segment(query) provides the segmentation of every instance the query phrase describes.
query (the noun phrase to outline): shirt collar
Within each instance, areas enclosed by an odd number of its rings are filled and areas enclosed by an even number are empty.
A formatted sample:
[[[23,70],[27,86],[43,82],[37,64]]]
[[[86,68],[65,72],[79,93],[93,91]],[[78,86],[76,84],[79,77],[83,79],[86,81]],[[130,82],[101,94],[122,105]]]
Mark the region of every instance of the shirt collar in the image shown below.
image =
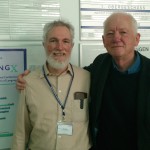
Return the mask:
[[[64,73],[63,72],[60,76],[64,74],[68,74],[67,73],[71,75],[72,77],[73,75],[73,71],[72,73],[71,65],[69,63],[67,69]],[[56,76],[54,74],[50,73],[47,67],[47,63],[45,63],[44,66],[45,74],[48,76]],[[41,78],[45,77],[44,76],[42,71],[40,77]]]
[[[126,74],[130,74],[137,73],[140,69],[141,64],[141,60],[139,55],[140,54],[136,52],[136,57],[134,62],[127,70],[122,73]],[[116,70],[120,72],[117,66],[114,61],[113,59],[113,65]]]

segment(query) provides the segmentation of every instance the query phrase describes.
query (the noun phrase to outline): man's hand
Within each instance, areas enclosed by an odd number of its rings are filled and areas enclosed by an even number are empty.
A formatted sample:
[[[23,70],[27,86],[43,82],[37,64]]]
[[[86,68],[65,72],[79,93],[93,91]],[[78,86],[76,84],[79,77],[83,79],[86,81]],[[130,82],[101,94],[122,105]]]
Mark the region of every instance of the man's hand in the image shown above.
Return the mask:
[[[31,72],[29,70],[25,70],[24,73],[23,73],[19,75],[18,75],[16,83],[16,89],[20,90],[24,90],[26,85],[25,86],[26,82],[23,78],[25,76],[29,74]]]

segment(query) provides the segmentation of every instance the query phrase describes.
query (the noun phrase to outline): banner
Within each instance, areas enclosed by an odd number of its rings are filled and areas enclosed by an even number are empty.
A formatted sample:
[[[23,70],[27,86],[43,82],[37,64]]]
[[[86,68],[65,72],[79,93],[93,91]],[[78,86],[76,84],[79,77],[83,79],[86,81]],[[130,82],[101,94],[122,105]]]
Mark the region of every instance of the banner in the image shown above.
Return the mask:
[[[23,73],[26,68],[26,49],[0,49],[0,150],[9,150],[11,146],[13,133],[14,127],[15,126],[16,114],[19,93],[16,88],[16,84],[17,76],[21,73]]]

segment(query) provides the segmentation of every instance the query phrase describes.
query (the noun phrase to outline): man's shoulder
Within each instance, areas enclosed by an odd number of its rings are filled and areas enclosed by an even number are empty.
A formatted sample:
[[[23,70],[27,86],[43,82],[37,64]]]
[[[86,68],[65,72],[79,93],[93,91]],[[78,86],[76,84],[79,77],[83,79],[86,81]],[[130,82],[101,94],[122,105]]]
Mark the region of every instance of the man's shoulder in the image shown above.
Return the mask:
[[[35,79],[40,78],[40,77],[42,73],[42,68],[38,68],[32,71],[27,75],[23,78],[26,80],[31,80],[35,78]]]
[[[89,74],[89,72],[81,67],[73,65],[73,67],[74,71],[81,72],[81,73],[85,73]]]
[[[144,54],[139,53],[140,59],[141,57],[142,64],[149,66],[150,66],[150,58],[147,58],[149,57],[142,55]]]
[[[140,53],[138,53],[141,58],[146,60],[149,61],[150,61],[150,58],[149,57],[144,55]]]
[[[103,54],[99,54],[89,66],[86,66],[83,68],[91,72],[92,72],[93,68],[95,71],[95,69],[100,67],[102,65],[106,65],[110,62],[111,58],[111,55],[107,53],[101,53]]]
[[[99,54],[94,60],[94,62],[97,61],[102,61],[107,58],[111,58],[111,55],[108,53],[101,53],[103,54]]]

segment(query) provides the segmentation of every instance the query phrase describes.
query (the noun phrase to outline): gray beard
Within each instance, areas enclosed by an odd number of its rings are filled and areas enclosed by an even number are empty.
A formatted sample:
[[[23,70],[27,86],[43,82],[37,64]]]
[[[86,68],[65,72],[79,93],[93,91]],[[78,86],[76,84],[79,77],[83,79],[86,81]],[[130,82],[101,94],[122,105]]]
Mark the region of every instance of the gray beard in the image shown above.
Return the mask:
[[[48,65],[52,67],[52,68],[59,69],[63,69],[67,67],[69,63],[70,59],[70,58],[62,62],[56,60],[50,55],[46,57],[48,58],[47,59]]]

